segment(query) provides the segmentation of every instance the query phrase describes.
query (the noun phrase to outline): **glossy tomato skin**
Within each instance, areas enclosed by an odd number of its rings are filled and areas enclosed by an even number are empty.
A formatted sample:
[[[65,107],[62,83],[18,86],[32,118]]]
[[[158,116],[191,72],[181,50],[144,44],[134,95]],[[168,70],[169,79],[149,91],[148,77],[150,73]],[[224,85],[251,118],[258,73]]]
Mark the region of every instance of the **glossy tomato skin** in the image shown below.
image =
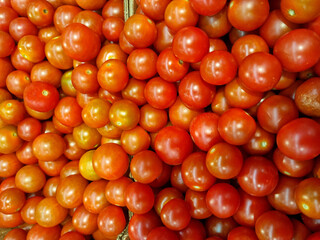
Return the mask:
[[[284,69],[291,72],[298,72],[303,71],[311,67],[317,63],[320,55],[318,47],[320,43],[320,37],[316,33],[311,30],[307,29],[295,29],[284,35],[277,40],[274,46],[273,52],[274,56],[279,59]]]
[[[186,157],[192,152],[193,146],[192,140],[188,132],[178,127],[173,126],[169,126],[160,130],[156,137],[155,142],[155,148],[156,152],[161,159],[166,163],[170,165],[178,165],[182,163],[185,157]]]
[[[63,124],[67,126],[74,127],[79,126],[82,122],[81,113],[82,109],[79,105],[74,97],[65,97],[59,100],[59,102],[54,110],[54,114],[57,119]]]
[[[92,59],[98,55],[100,48],[101,44],[99,35],[85,25],[78,23],[72,23],[63,31],[62,38],[62,45],[64,50],[68,56],[74,59],[81,61],[88,61]]]
[[[277,143],[279,150],[289,157],[294,159],[303,161],[304,160],[309,160],[317,156],[320,152],[320,147],[318,143],[317,145],[317,140],[320,135],[320,124],[311,119],[305,118],[299,118],[289,122],[280,129],[277,136]],[[298,146],[293,148],[292,146]]]
[[[203,56],[209,52],[209,39],[206,33],[202,30],[198,28],[194,27],[186,27],[179,30],[174,36],[172,45],[173,51],[176,57],[183,61],[192,63],[199,62],[203,57]]]
[[[293,235],[293,225],[289,218],[284,214],[278,211],[268,211],[263,214],[258,218],[255,226],[255,230],[257,235],[259,239],[281,239],[288,240],[292,239]]]
[[[148,212],[153,208],[154,202],[154,194],[151,187],[149,185],[138,182],[133,182],[127,186],[125,193],[125,200],[127,208],[131,211],[136,214],[144,214]]]
[[[238,182],[241,188],[246,192],[251,195],[256,196],[266,196],[272,192],[276,188],[278,181],[279,177],[277,169],[273,162],[268,159],[264,157],[256,156],[251,156],[244,161],[244,164],[238,176],[237,175]]]

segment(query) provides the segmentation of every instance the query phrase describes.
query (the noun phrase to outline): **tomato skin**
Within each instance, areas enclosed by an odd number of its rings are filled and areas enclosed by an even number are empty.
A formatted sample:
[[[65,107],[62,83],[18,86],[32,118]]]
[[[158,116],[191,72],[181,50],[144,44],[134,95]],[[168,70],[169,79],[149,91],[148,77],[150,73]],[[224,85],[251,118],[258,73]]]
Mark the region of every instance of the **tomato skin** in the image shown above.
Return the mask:
[[[277,169],[273,162],[268,159],[264,157],[256,156],[251,156],[245,160],[242,168],[237,178],[239,184],[242,189],[246,192],[251,195],[260,197],[265,196],[273,192],[277,185],[279,177]]]
[[[234,0],[229,3],[228,14],[228,18],[231,24],[236,28],[243,31],[252,31],[260,27],[264,23],[268,16],[270,7],[267,0],[260,1],[258,2],[254,0]]]
[[[153,208],[154,202],[154,194],[151,187],[149,185],[138,182],[131,182],[127,187],[125,191],[125,197],[126,207],[131,211],[136,214],[144,214],[148,212]]]
[[[44,43],[37,37],[39,36],[30,35],[26,35],[20,39],[18,43],[17,48],[22,57],[33,63],[37,63],[42,61],[45,57],[45,48]]]
[[[246,144],[250,140],[254,133],[256,129],[256,124],[253,118],[243,110],[238,108],[231,108],[221,115],[218,122],[218,130],[223,140],[230,144],[237,145],[241,145]]]
[[[178,92],[179,90],[179,96],[183,103],[185,103],[189,108],[197,110],[207,107],[212,101],[214,97],[216,89],[216,87],[204,81],[198,71],[194,71],[187,74],[180,82]]]
[[[61,36],[62,40],[62,45],[64,50],[67,55],[73,59],[80,61],[88,61],[94,58],[98,55],[100,48],[101,44],[99,35],[92,30],[86,26],[80,23],[71,23],[63,32]]]
[[[277,135],[277,143],[279,150],[289,157],[300,161],[309,160],[315,157],[320,154],[320,147],[318,143],[317,145],[317,140],[320,135],[320,124],[311,119],[305,118],[299,118],[289,122],[280,129]],[[298,147],[291,147],[296,146]]]
[[[192,63],[199,62],[203,57],[203,56],[209,52],[209,39],[206,33],[202,30],[198,28],[190,26],[192,27],[186,27],[179,30],[175,35],[173,39],[172,47],[174,55],[178,58],[183,61]]]
[[[8,56],[14,51],[15,43],[13,38],[6,32],[0,31],[0,42],[1,46],[0,51],[0,57],[3,58]]]
[[[63,97],[59,102],[54,110],[54,114],[57,119],[58,120],[63,124],[70,127],[74,127],[79,126],[82,122],[81,113],[82,109],[79,105],[74,97]]]
[[[1,128],[0,129],[0,153],[5,154],[13,153],[19,149],[23,143],[23,140],[18,136],[17,129],[15,126],[11,125],[7,125]]]
[[[179,240],[179,238],[177,234],[173,231],[165,227],[161,226],[162,227],[157,227],[152,229],[149,233],[147,237],[147,239],[152,240],[170,239],[171,240]]]
[[[223,85],[228,83],[233,80],[236,75],[238,66],[236,61],[232,54],[227,51],[220,50],[216,50],[205,55],[201,61],[200,68],[200,73],[203,80],[211,84],[216,85]]]
[[[23,165],[18,159],[15,154],[11,153],[13,154],[6,154],[0,155],[0,167],[1,165],[0,172],[0,177],[5,178],[11,177],[15,175],[16,173]]]
[[[185,158],[192,152],[193,148],[193,144],[190,135],[184,130],[178,127],[173,126],[169,126],[160,130],[155,139],[155,150],[159,157],[166,163],[170,165],[178,165],[182,163]]]
[[[288,240],[292,239],[293,235],[293,225],[289,218],[284,214],[279,211],[270,211],[263,213],[257,220],[255,227],[255,231],[259,239],[279,239]]]
[[[316,33],[311,30],[307,29],[295,29],[284,35],[277,40],[274,46],[273,51],[274,56],[279,59],[284,69],[290,72],[300,72],[305,70],[311,67],[317,63],[320,57],[320,50],[318,47],[320,44],[320,37]]]
[[[59,101],[59,94],[56,88],[52,85],[48,83],[40,82],[33,82],[26,86],[26,87],[23,94],[25,104],[32,109],[41,112],[47,112],[55,108]]]

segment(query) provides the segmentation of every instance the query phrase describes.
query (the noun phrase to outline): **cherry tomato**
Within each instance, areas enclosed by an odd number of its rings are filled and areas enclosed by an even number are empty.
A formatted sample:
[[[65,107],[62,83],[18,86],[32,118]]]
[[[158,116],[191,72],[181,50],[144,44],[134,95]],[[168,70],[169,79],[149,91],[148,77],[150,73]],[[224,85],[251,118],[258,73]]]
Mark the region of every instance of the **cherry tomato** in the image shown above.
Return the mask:
[[[77,208],[72,217],[72,224],[77,232],[78,232],[84,235],[89,235],[96,231],[98,228],[97,222],[98,216],[99,215],[90,212],[82,205],[78,207]]]

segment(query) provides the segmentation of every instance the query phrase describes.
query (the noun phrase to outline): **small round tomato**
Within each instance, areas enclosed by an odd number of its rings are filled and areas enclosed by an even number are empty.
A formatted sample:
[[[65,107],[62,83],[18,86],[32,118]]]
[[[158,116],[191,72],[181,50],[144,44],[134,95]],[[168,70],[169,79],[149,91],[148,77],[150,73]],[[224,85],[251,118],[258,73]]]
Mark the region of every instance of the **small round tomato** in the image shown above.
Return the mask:
[[[11,214],[17,212],[22,208],[25,203],[26,199],[25,193],[21,190],[17,188],[11,188],[1,191],[0,196],[0,212],[1,212],[5,214]]]
[[[155,24],[151,19],[144,15],[138,14],[134,14],[126,21],[124,27],[123,31],[126,38],[130,44],[137,48],[145,48],[151,45],[155,40],[157,36],[157,30]]]
[[[188,210],[188,205],[183,199],[175,198],[167,202],[163,207],[161,211],[161,219],[163,224],[168,228],[172,230],[177,231],[181,230],[188,226],[190,222],[191,218],[191,216]]]
[[[274,56],[279,59],[284,69],[290,72],[300,72],[308,69],[314,65],[319,61],[320,55],[320,50],[318,47],[320,44],[320,37],[314,31],[307,29],[295,29],[284,35],[277,40],[274,46],[273,51]]]
[[[75,127],[81,124],[82,122],[81,113],[82,109],[77,102],[76,98],[72,97],[63,97],[59,102],[54,110],[54,114],[58,121],[59,121],[63,124],[70,127]]]
[[[186,27],[179,30],[174,36],[172,46],[173,52],[176,57],[181,60],[185,62],[189,62],[193,63],[198,62],[209,52],[209,38],[205,32],[199,28],[190,26],[191,27]]]
[[[126,206],[125,197],[125,193],[127,186],[129,186],[133,181],[129,178],[124,176],[114,180],[110,180],[107,184],[107,185],[104,189],[105,196],[107,201],[112,204],[123,207]]]
[[[122,232],[126,225],[126,219],[122,209],[120,207],[111,205],[106,207],[99,213],[99,215],[97,221],[99,230],[104,234],[104,236],[112,237],[116,236]]]
[[[243,31],[251,31],[256,29],[260,27],[264,23],[268,16],[270,7],[268,0],[259,1],[251,0],[233,0],[229,3],[228,10],[228,18],[233,27]]]
[[[93,163],[93,167],[96,173],[101,177],[108,180],[114,180],[119,178],[123,176],[126,172],[129,166],[129,161],[127,153],[123,149],[122,147],[116,144],[112,143],[106,143],[97,148],[94,154],[92,159]]]
[[[79,161],[79,170],[81,175],[86,179],[90,181],[95,181],[100,179],[100,177],[95,171],[93,167],[93,163],[92,158],[93,158],[94,150],[89,150],[91,151],[88,151],[84,154],[81,157]]]
[[[48,83],[42,82],[33,82],[26,86],[26,87],[23,94],[24,99],[24,103],[30,108],[36,111],[43,112],[47,112],[55,108],[57,105],[59,101],[59,94],[56,88],[52,85]]]
[[[163,128],[167,123],[168,118],[167,113],[165,110],[158,109],[153,107],[149,104],[146,104],[140,108],[140,116],[139,125],[144,129],[149,132],[156,132]]]
[[[205,55],[201,61],[200,68],[201,77],[207,82],[214,85],[223,85],[228,83],[233,80],[237,73],[237,68],[238,68],[236,60],[230,52],[221,50],[216,50]]]
[[[85,235],[89,235],[96,231],[98,229],[97,222],[98,215],[90,212],[82,205],[78,207],[77,207],[72,217],[72,224],[77,232],[78,232]]]
[[[14,153],[10,153],[12,154],[6,154],[0,155],[0,177],[5,178],[11,177],[15,175],[19,169],[23,166]]]
[[[96,128],[92,128],[88,126],[84,123],[81,124],[73,129],[73,136],[74,140],[78,146],[82,149],[88,150],[93,149],[100,145],[101,140],[101,136],[99,132],[98,132]]]
[[[18,188],[27,193],[31,193],[36,192],[42,189],[45,184],[46,180],[46,178],[44,172],[36,165],[26,165],[20,169],[17,173],[15,177],[15,181],[17,188]]]
[[[179,238],[175,231],[173,231],[163,226],[159,227],[157,227],[152,229],[147,236],[147,239],[152,240],[168,239],[173,240],[179,240]]]
[[[169,126],[160,130],[155,139],[155,150],[159,157],[166,163],[170,165],[177,165],[181,164],[186,157],[192,152],[193,148],[193,143],[191,138],[187,131],[175,126]]]
[[[236,145],[242,145],[247,143],[251,138],[253,136],[256,129],[256,124],[254,119],[247,113],[243,110],[238,108],[233,108],[228,110],[220,116],[218,123],[218,130],[222,139],[231,144]]]
[[[47,61],[45,61],[35,64],[31,71],[30,76],[32,82],[38,81],[43,82],[45,82],[51,84],[56,87],[59,87],[60,85],[62,74],[61,70],[55,67]]]
[[[80,61],[88,61],[94,58],[98,55],[100,48],[101,44],[99,35],[95,32],[86,26],[80,23],[71,23],[63,32],[61,36],[62,40],[62,46],[66,54],[73,59]]]
[[[45,57],[45,53],[44,44],[37,36],[31,35],[26,35],[19,40],[17,48],[22,57],[33,63],[37,63],[42,61]]]
[[[152,189],[149,185],[138,182],[133,182],[127,186],[125,193],[125,197],[126,207],[131,211],[136,214],[144,214],[148,212],[153,208],[154,202],[154,195]]]
[[[104,126],[109,122],[109,117],[108,119],[109,114],[109,110],[111,106],[111,104],[110,103],[99,98],[96,98],[92,100],[83,108],[82,113],[82,118],[85,123],[90,127],[95,128],[103,127]]]
[[[276,57],[271,54],[263,52],[257,52],[251,54],[243,59],[239,67],[239,83],[249,90],[256,92],[265,92],[271,90],[279,82],[282,72],[282,67],[280,61]]]
[[[26,239],[27,235],[27,232],[25,230],[18,228],[16,228],[11,230],[5,235],[4,240],[23,239]]]
[[[191,0],[191,5],[196,12],[202,15],[209,16],[213,15],[217,13],[222,10],[226,3],[226,0],[212,0],[208,1],[200,0]]]
[[[166,25],[165,21],[160,21],[160,22],[156,24],[157,32],[157,37],[153,44],[153,46],[157,52],[161,53],[162,51],[171,46],[173,39],[174,35],[173,31],[169,29],[170,28]]]
[[[17,100],[9,99],[11,100],[6,100],[0,103],[0,117],[4,123],[8,124],[16,125],[20,122],[25,118],[26,112],[25,108],[22,102],[20,102]]]
[[[54,9],[52,5],[49,2],[41,0],[36,0],[29,3],[27,10],[27,15],[29,20],[35,25],[39,27],[45,27],[50,25],[53,23]]]
[[[277,185],[279,177],[278,171],[276,167],[273,162],[268,159],[264,157],[256,156],[251,156],[245,160],[242,168],[237,178],[239,184],[242,189],[247,193],[254,196],[265,196],[273,192]]]
[[[18,135],[17,129],[15,126],[11,125],[7,125],[1,128],[0,129],[0,153],[5,154],[13,153],[19,149],[23,143],[23,141]]]
[[[15,46],[15,43],[13,38],[7,32],[1,31],[0,32],[0,45],[1,43],[0,52],[0,56],[1,58],[9,56],[14,50]]]
[[[315,157],[320,154],[320,146],[317,142],[320,135],[320,125],[315,121],[311,119],[307,118],[299,118],[289,122],[280,129],[277,135],[277,143],[279,150],[289,157],[298,160],[309,160]]]
[[[82,93],[92,93],[96,92],[99,88],[100,87],[97,79],[97,75],[98,71],[97,67],[93,65],[88,63],[84,63],[76,67],[72,72],[71,78],[72,84],[76,90]]]
[[[136,127],[130,130],[126,130],[122,132],[120,140],[123,148],[128,154],[133,155],[137,154],[140,152],[148,149],[150,145],[151,140],[150,136],[147,132],[146,130],[139,126],[136,126]]]
[[[206,195],[206,200],[207,206],[212,213],[216,216],[220,218],[226,218],[230,217],[234,215],[238,209],[240,205],[240,197],[239,193],[236,188],[231,185],[227,183],[217,183],[212,186],[208,191]]]

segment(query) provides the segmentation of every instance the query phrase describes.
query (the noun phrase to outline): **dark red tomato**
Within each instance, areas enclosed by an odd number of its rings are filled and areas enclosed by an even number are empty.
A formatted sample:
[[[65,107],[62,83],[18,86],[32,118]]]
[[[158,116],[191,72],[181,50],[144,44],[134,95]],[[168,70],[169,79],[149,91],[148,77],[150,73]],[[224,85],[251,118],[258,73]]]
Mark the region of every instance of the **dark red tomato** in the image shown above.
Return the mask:
[[[164,109],[168,108],[172,105],[173,105],[175,101],[177,96],[177,92],[176,85],[173,83],[168,82],[159,77],[155,77],[148,81],[145,87],[144,92],[145,97],[148,103],[153,107],[157,109]]]
[[[292,22],[291,22],[283,16],[280,9],[276,9],[271,12],[270,13],[267,19],[261,27],[260,26],[259,32],[261,36],[266,41],[269,46],[269,47],[273,47],[277,39],[279,38],[286,33],[290,31],[299,27],[299,25]]]
[[[90,212],[82,205],[78,207],[77,208],[72,217],[72,224],[77,232],[78,232],[84,235],[89,235],[96,231],[98,228],[97,222],[98,216],[98,214],[95,214]]]
[[[130,163],[130,171],[132,175],[133,178],[137,181],[143,183],[148,184],[152,182],[158,177],[159,177],[163,169],[163,164],[159,157],[158,158],[157,154],[152,151],[148,150],[143,150],[134,155]]]
[[[204,225],[199,220],[191,219],[191,220],[187,227],[183,229],[178,232],[181,240],[200,240],[204,239],[206,235],[206,231]]]
[[[110,41],[117,42],[119,41],[120,34],[124,27],[124,20],[118,17],[108,17],[103,21],[102,28],[102,32],[105,38]]]
[[[39,224],[36,224],[32,226],[32,227],[28,232],[26,240],[30,240],[34,239],[41,240],[59,240],[60,236],[61,228],[59,225],[52,227],[48,228],[40,226]]]
[[[22,240],[26,239],[27,233],[25,230],[18,228],[10,230],[6,235],[5,234],[4,240]]]
[[[98,71],[97,79],[100,86],[104,89],[111,92],[118,92],[124,89],[127,84],[129,80],[129,73],[127,67],[121,60],[115,59],[110,59],[103,63],[103,64]]]
[[[278,169],[281,173],[291,177],[302,177],[306,175],[312,171],[314,164],[314,160],[312,159],[310,160],[300,161],[290,158],[282,153],[278,148],[274,150],[273,155],[273,160]]]
[[[240,150],[235,146],[231,145],[227,143],[222,142],[214,145],[208,150],[206,157],[206,166],[208,170],[211,174],[217,178],[222,179],[230,179],[236,177],[239,173],[242,167],[243,161],[243,157]]]
[[[174,198],[176,199],[172,199],[166,203],[163,207],[161,211],[161,219],[163,224],[168,228],[172,230],[178,231],[183,229],[189,225],[191,218],[191,216],[189,212],[187,203],[183,200],[178,198]]]
[[[238,226],[238,224],[234,221],[232,217],[223,219],[217,217],[213,215],[207,219],[206,220],[205,225],[207,233],[207,237],[211,237],[206,240],[210,239],[211,240],[213,236],[218,237],[212,239],[215,240],[226,239],[229,232],[234,228]]]
[[[320,93],[320,78],[318,77],[313,77],[303,82],[297,89],[295,95],[295,102],[300,112],[308,116],[315,117],[320,117],[320,111],[318,107],[316,107],[320,104],[320,100],[318,97]]]
[[[258,52],[264,52],[268,53],[269,52],[269,48],[266,42],[263,38],[258,35],[253,34],[250,34],[243,36],[236,40],[233,44],[231,50],[231,52],[239,65],[242,62],[244,58],[253,53]]]
[[[26,86],[26,87],[23,94],[24,102],[27,106],[34,110],[41,112],[47,112],[55,108],[59,101],[59,93],[56,88],[52,85],[48,83],[40,82],[33,82]]]
[[[59,102],[54,110],[54,114],[58,121],[59,121],[63,124],[70,127],[75,127],[81,124],[83,120],[82,121],[81,115],[82,109],[77,102],[76,98],[72,97],[63,97]]]
[[[123,31],[120,33],[119,40],[119,44],[120,48],[124,53],[129,54],[135,49],[137,49],[130,43],[129,43],[125,36],[124,32]]]
[[[166,164],[163,162],[162,161],[163,168],[161,173],[153,182],[149,184],[152,188],[157,188],[165,186],[168,182],[169,182],[171,173],[172,167],[167,164]]]
[[[0,57],[3,58],[8,56],[14,51],[15,45],[14,39],[11,36],[11,35],[6,32],[2,31],[0,31],[0,45],[1,43],[0,52]]]
[[[176,82],[180,80],[185,76],[188,71],[189,67],[189,63],[187,63],[181,60],[174,55],[172,48],[167,48],[162,51],[158,57],[156,66],[158,74],[165,80],[171,82]]]
[[[212,213],[208,207],[206,201],[206,191],[203,192],[195,191],[188,189],[185,195],[185,200],[189,207],[189,211],[192,218],[199,219],[205,219],[211,216],[213,214]]]
[[[214,97],[216,89],[216,87],[204,81],[203,80],[201,76],[199,71],[195,71],[188,73],[181,81],[179,85],[179,96],[183,103],[184,102],[189,108],[194,109],[201,109],[206,107],[211,104],[212,101]]]
[[[114,180],[119,178],[123,176],[126,172],[129,166],[129,161],[127,153],[123,149],[122,147],[116,144],[112,143],[108,143],[102,145],[98,147],[93,156],[93,165],[94,169],[99,176],[105,179],[110,180]]]
[[[236,75],[237,71],[237,63],[235,59],[232,54],[226,51],[220,50],[216,50],[205,55],[202,60],[200,66],[200,70],[201,76],[203,80],[211,84],[216,85],[223,85],[228,83],[233,80]]]
[[[155,210],[158,215],[160,216],[163,206],[172,199],[176,198],[183,199],[183,194],[177,188],[173,187],[167,187],[162,189],[157,193],[157,194],[155,198],[154,207]]]
[[[256,156],[251,156],[245,160],[242,168],[237,178],[239,184],[242,189],[247,193],[254,196],[260,196],[258,197],[266,196],[273,192],[277,185],[279,177],[277,169],[273,162],[268,159],[264,157]]]
[[[306,23],[311,21],[315,19],[319,14],[320,8],[319,4],[320,3],[315,0],[310,0],[306,2],[305,1],[301,1],[293,0],[295,1],[282,0],[281,3],[280,7],[283,14],[289,21],[296,23]]]
[[[255,132],[253,136],[249,141],[249,142],[244,145],[243,144],[243,148],[248,154],[253,155],[264,155],[268,153],[273,149],[275,142],[275,135],[268,132],[262,128],[261,128],[258,124]]]
[[[57,201],[55,197],[49,197],[42,199],[37,205],[37,206],[35,210],[35,219],[40,226],[45,227],[53,227],[59,224],[65,219],[68,214],[68,210],[60,205]]]
[[[203,152],[194,152],[196,153],[191,153],[189,156],[184,159],[182,165],[181,170],[182,178],[184,182],[189,188],[189,189],[197,191],[205,191],[207,190],[215,183],[216,179],[208,170],[206,166],[206,154]]]
[[[17,172],[23,165],[18,159],[14,153],[10,154],[4,154],[0,156],[0,164],[1,168],[0,169],[0,177],[5,178],[11,177],[15,175]]]
[[[251,138],[253,136],[256,129],[256,125],[255,121],[248,113],[241,109],[237,108],[233,108],[228,110],[220,116],[218,123],[218,130],[222,139],[231,144],[236,145],[242,145],[247,143]]]
[[[269,6],[269,2],[266,0],[260,1],[258,2],[254,0],[233,0],[229,3],[228,14],[228,18],[233,27],[243,31],[252,31],[260,27],[264,23],[268,16],[270,7]]]
[[[244,239],[251,240],[258,240],[257,236],[256,235],[255,231],[248,227],[240,226],[241,227],[237,227],[231,230],[228,235],[228,240],[240,240]]]
[[[109,181],[104,189],[105,190],[105,194],[106,200],[110,203],[115,205],[124,207],[126,205],[125,198],[125,193],[127,186],[131,184],[133,181],[129,178],[124,176],[119,178],[118,179]]]
[[[302,213],[308,217],[315,219],[319,219],[320,217],[319,203],[319,199],[317,196],[319,195],[320,189],[320,180],[317,178],[307,178],[299,183],[296,188],[295,191],[295,200],[298,207],[301,211]]]
[[[316,240],[320,238],[320,232],[315,232],[317,233],[314,233],[308,236],[309,237],[305,240]]]
[[[164,18],[165,9],[170,2],[170,0],[164,0],[166,1],[160,0],[141,0],[140,3],[141,11],[142,9],[143,13],[152,19],[156,21],[165,19]]]
[[[318,47],[320,44],[320,37],[314,31],[307,29],[297,29],[293,30],[279,38],[276,42],[274,46],[273,52],[274,56],[279,59],[284,69],[291,72],[300,72],[305,70],[311,67],[317,63],[320,57],[320,50]]]
[[[58,36],[51,39],[46,43],[45,48],[45,54],[48,61],[55,67],[61,69],[68,69],[72,67],[73,65],[73,59],[67,55],[62,46],[62,36]]]
[[[196,27],[190,26],[191,27],[186,27],[179,30],[174,36],[172,46],[173,52],[176,57],[181,60],[185,62],[195,63],[200,61],[209,51],[209,38],[207,34],[201,29]]]
[[[49,2],[41,0],[35,0],[30,3],[27,8],[27,15],[29,20],[35,25],[39,27],[44,27],[49,26],[53,23],[54,9],[52,5]]]
[[[270,90],[279,82],[282,72],[282,67],[280,61],[276,57],[271,54],[263,52],[257,52],[251,54],[243,59],[239,67],[239,83],[249,90],[256,92],[265,92]]]
[[[61,236],[59,239],[60,240],[85,240],[85,237],[81,234],[77,232],[68,232],[62,235]]]
[[[295,190],[298,185],[301,181],[301,179],[297,178],[291,178],[286,176],[280,175],[279,181],[276,188],[275,189],[269,196],[268,194],[268,200],[271,205],[277,210],[289,215],[293,215],[301,213],[296,203],[295,196]]]
[[[301,216],[302,220],[305,225],[310,231],[315,232],[319,231],[320,227],[320,223],[319,219],[317,219],[311,218],[303,214],[301,214]]]
[[[208,151],[213,145],[221,141],[223,141],[222,140],[218,131],[218,125],[219,115],[215,113],[206,112],[194,117],[190,124],[190,134],[194,142],[200,149],[204,151]]]
[[[140,49],[136,49],[131,52],[127,60],[127,67],[129,72],[132,76],[133,77],[139,80],[145,80],[150,78],[154,76],[157,72],[156,66],[157,60],[157,55],[152,49],[148,48],[144,48]]]
[[[320,135],[320,125],[315,121],[311,119],[305,118],[299,118],[289,122],[280,129],[277,136],[277,143],[279,150],[289,157],[298,160],[309,160],[315,157],[320,154],[320,146],[317,142],[317,140]]]
[[[296,219],[293,218],[289,220],[293,221],[292,222],[294,230],[294,234],[292,239],[295,240],[303,240],[307,238],[311,233],[311,231],[300,221]]]
[[[81,61],[88,61],[94,58],[98,55],[100,48],[101,44],[99,35],[85,25],[78,23],[72,23],[63,31],[62,36],[62,45],[65,52],[68,56],[76,60]]]
[[[153,44],[153,46],[156,50],[156,51],[160,53],[167,48],[171,46],[173,39],[174,34],[172,30],[169,29],[165,22],[166,21],[162,21],[156,24],[157,32],[157,37]]]
[[[277,133],[284,125],[297,118],[298,118],[299,114],[297,107],[291,99],[287,97],[279,95],[275,95],[269,97],[260,104],[257,111],[257,118],[262,128],[271,133]]]
[[[175,126],[169,126],[160,130],[155,139],[155,148],[156,152],[161,159],[166,163],[170,165],[177,165],[181,164],[186,157],[192,152],[193,148],[193,143],[191,138],[187,131]]]
[[[237,77],[232,80],[232,81],[225,85],[224,91],[225,97],[229,105],[233,107],[245,109],[250,108],[255,106],[261,101],[264,94],[261,92],[250,91],[240,84],[240,81],[238,77]]]
[[[77,175],[71,175],[66,177],[62,179],[61,180],[57,188],[56,198],[58,202],[62,207],[67,208],[73,208],[77,207],[81,205],[83,201],[83,194],[87,185],[88,185],[88,181],[79,174],[75,174]]]
[[[206,195],[206,200],[207,206],[212,213],[217,217],[222,218],[226,218],[230,217],[234,215],[238,209],[240,205],[240,196],[236,188],[235,188],[231,185],[227,183],[217,183],[212,186],[208,191]]]
[[[17,188],[10,188],[5,190],[0,193],[0,211],[5,214],[11,214],[17,212],[22,208],[25,203],[26,199],[25,193],[21,190]]]
[[[118,0],[111,0],[107,1],[102,10],[102,14],[103,18],[105,18],[113,16],[119,17],[123,19],[124,18],[124,14],[123,7],[124,9],[123,2],[124,1]]]
[[[179,240],[179,238],[175,231],[173,231],[165,227],[161,226],[152,229],[147,236],[147,239],[150,240]]]
[[[150,211],[144,214],[134,214],[130,220],[128,226],[128,234],[130,239],[133,240],[146,240],[150,238],[147,238],[147,237],[149,233],[153,229],[161,226],[161,221],[159,217],[153,210]]]
[[[272,239],[276,239],[291,240],[293,236],[294,228],[293,230],[293,225],[288,216],[287,216],[279,211],[268,211],[264,213],[257,219],[257,221],[255,227],[255,231],[259,239],[263,240]]]
[[[129,18],[125,23],[123,31],[126,38],[130,44],[137,48],[145,48],[151,45],[155,40],[157,36],[157,30],[155,24],[151,19],[144,15],[139,14],[135,14]]]
[[[154,202],[155,197],[151,187],[149,185],[137,182],[134,182],[127,186],[125,193],[125,197],[126,207],[131,211],[136,214],[143,214],[148,212],[153,208]]]
[[[218,1],[220,0],[212,0],[208,1],[200,0],[191,0],[191,5],[196,12],[201,15],[210,16],[215,14],[222,10],[226,4],[226,0]]]

